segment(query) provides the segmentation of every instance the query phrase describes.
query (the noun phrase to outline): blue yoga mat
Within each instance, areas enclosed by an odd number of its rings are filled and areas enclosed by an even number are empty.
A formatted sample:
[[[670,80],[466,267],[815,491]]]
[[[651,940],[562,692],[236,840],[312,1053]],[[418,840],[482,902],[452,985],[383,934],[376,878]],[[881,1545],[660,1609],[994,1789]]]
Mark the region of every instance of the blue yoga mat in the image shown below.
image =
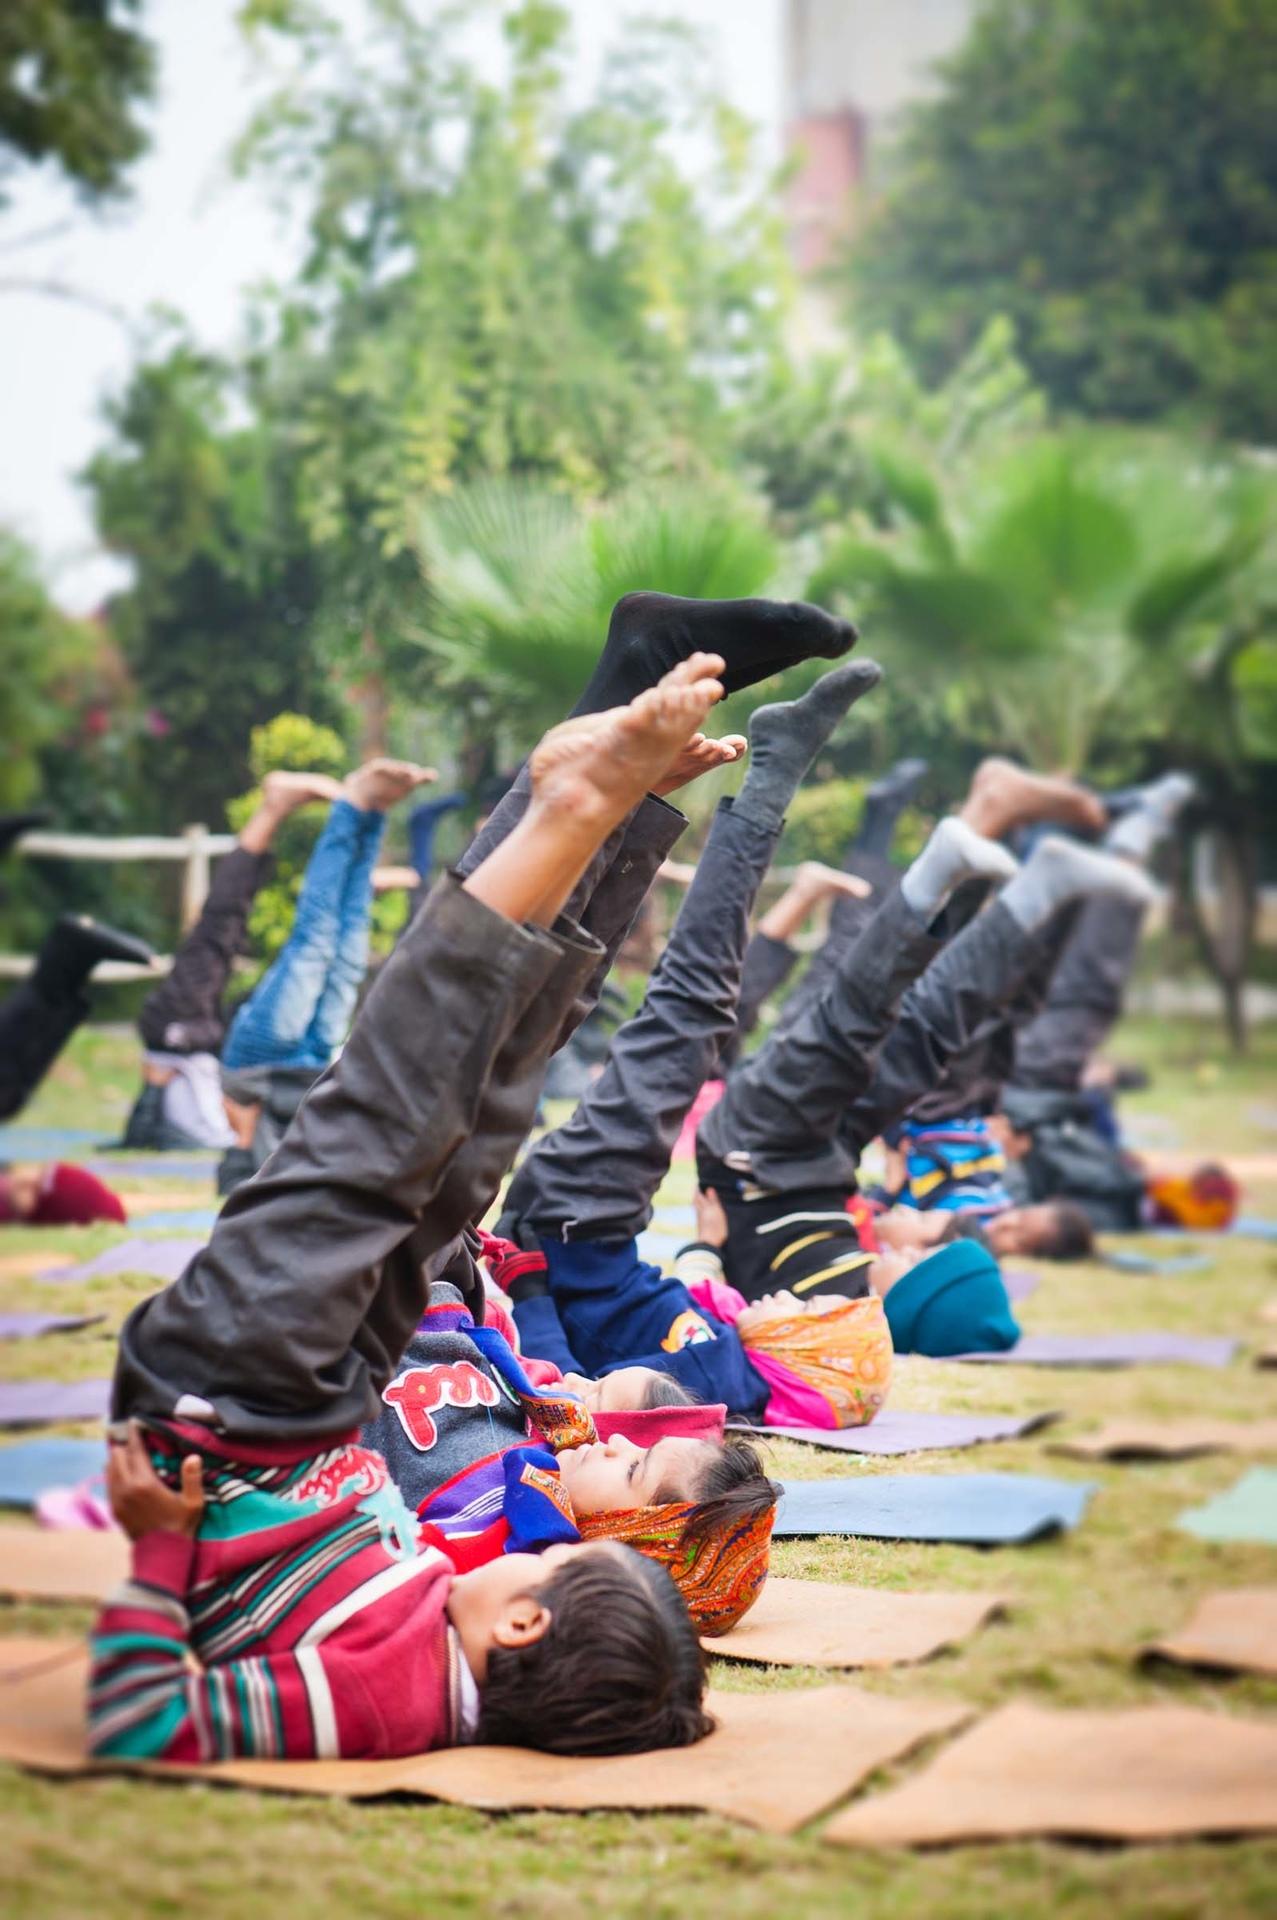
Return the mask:
[[[217,1155],[201,1159],[176,1157],[171,1155],[136,1155],[108,1158],[93,1158],[84,1163],[89,1170],[104,1180],[125,1180],[129,1175],[136,1179],[213,1180],[218,1163]]]
[[[1231,1231],[1234,1236],[1250,1237],[1267,1241],[1277,1241],[1277,1221],[1253,1216],[1241,1216],[1233,1224]]]
[[[1107,1249],[1103,1255],[1103,1264],[1120,1271],[1141,1274],[1171,1275],[1205,1270],[1214,1264],[1212,1259],[1204,1253],[1190,1251],[1164,1259],[1133,1249]]]
[[[94,1132],[85,1130],[26,1127],[0,1127],[0,1161],[42,1161],[75,1158],[85,1145],[94,1141]]]
[[[774,1531],[775,1538],[828,1535],[988,1546],[1023,1543],[1079,1524],[1095,1485],[1027,1475],[990,1473],[986,1474],[864,1476],[844,1479],[785,1482]]]
[[[159,1211],[147,1215],[136,1224],[149,1230],[158,1229],[207,1235],[212,1231],[218,1217],[219,1208],[212,1207],[190,1210]]]
[[[102,1472],[106,1447],[102,1439],[75,1439],[62,1436],[49,1436],[0,1447],[0,1506],[31,1508],[39,1496],[53,1488],[72,1485]]]

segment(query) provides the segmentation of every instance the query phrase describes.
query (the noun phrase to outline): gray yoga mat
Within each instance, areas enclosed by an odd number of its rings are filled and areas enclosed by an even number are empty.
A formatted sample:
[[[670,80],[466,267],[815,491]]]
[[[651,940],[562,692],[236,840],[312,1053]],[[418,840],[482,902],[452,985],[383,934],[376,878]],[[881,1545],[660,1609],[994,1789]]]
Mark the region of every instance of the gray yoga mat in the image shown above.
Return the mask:
[[[796,1441],[829,1450],[864,1455],[889,1456],[932,1450],[956,1450],[988,1442],[1026,1437],[1063,1416],[1057,1411],[1048,1411],[1029,1416],[952,1414],[905,1411],[886,1407],[868,1426],[839,1430],[768,1426],[739,1428]]]
[[[1004,1270],[1002,1278],[1009,1298],[1013,1301],[1022,1301],[1032,1296],[1037,1290],[1040,1284],[1040,1276],[1032,1271],[1024,1270]]]
[[[102,1320],[105,1316],[101,1314],[79,1315],[65,1315],[25,1312],[0,1312],[0,1341],[39,1336],[56,1332],[73,1331]]]
[[[1239,1348],[1239,1342],[1233,1338],[1180,1335],[1160,1330],[1093,1334],[1028,1334],[1009,1349],[986,1352],[970,1352],[951,1357],[959,1361],[989,1364],[1026,1364],[1104,1368],[1159,1364],[1183,1364],[1214,1368],[1227,1367]]]
[[[104,1378],[70,1383],[44,1380],[10,1381],[0,1382],[0,1427],[15,1427],[104,1418],[109,1404],[110,1382]]]
[[[195,1254],[207,1244],[206,1237],[195,1238],[145,1239],[134,1237],[122,1242],[80,1265],[55,1269],[38,1276],[46,1282],[75,1282],[129,1272],[141,1273],[160,1280],[170,1281],[179,1277]]]
[[[10,1126],[0,1128],[0,1162],[71,1160],[96,1136],[89,1130]]]
[[[1026,1475],[992,1473],[947,1475],[878,1475],[843,1479],[785,1482],[773,1534],[777,1538],[829,1535],[989,1546],[1023,1543],[1079,1524],[1096,1483],[1079,1483]]]

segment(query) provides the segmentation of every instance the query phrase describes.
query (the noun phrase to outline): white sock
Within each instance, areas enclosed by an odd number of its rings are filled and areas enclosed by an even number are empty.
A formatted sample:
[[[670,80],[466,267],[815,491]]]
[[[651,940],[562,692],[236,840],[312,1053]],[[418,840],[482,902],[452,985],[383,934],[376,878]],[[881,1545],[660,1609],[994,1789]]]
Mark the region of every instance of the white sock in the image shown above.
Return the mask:
[[[903,877],[900,888],[907,904],[924,925],[930,925],[957,887],[967,879],[984,876],[996,882],[1006,881],[1019,870],[1014,857],[998,843],[981,835],[954,815],[941,822]]]
[[[1002,903],[1025,931],[1032,931],[1044,924],[1058,908],[1081,895],[1104,892],[1137,904],[1148,905],[1156,896],[1152,883],[1132,861],[1099,851],[1060,836],[1047,836],[1038,843],[1026,863],[1002,893]]]

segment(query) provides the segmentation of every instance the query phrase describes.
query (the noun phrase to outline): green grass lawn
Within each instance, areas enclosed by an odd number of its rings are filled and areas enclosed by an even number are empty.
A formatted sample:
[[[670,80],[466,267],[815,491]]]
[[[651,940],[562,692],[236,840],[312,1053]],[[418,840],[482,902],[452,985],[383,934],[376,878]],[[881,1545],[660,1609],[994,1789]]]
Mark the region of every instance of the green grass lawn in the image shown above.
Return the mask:
[[[1119,1849],[1048,1843],[866,1856],[822,1845],[819,1826],[790,1840],[766,1837],[718,1819],[688,1816],[487,1816],[438,1806],[333,1804],[111,1778],[61,1784],[0,1769],[6,1915],[184,1916],[184,1920],[362,1914],[701,1916],[821,1915],[1006,1917],[1052,1912],[1108,1920],[1272,1914],[1277,1904],[1277,1840]],[[775,1571],[870,1585],[986,1589],[1008,1595],[1010,1612],[957,1651],[926,1665],[846,1678],[875,1691],[959,1700],[980,1708],[1019,1697],[1054,1706],[1186,1702],[1218,1712],[1275,1713],[1277,1683],[1194,1674],[1137,1663],[1142,1643],[1184,1621],[1198,1596],[1214,1588],[1277,1580],[1277,1550],[1205,1545],[1174,1530],[1178,1512],[1233,1484],[1243,1463],[1223,1456],[1175,1464],[1088,1467],[1051,1455],[1050,1440],[1112,1417],[1196,1413],[1236,1418],[1277,1412],[1277,1375],[1258,1372],[1245,1351],[1228,1370],[1152,1369],[1099,1373],[898,1363],[895,1405],[938,1409],[1061,1410],[1066,1423],[1028,1441],[970,1452],[861,1463],[786,1444],[775,1448],[774,1470],[790,1477],[853,1472],[1019,1470],[1094,1481],[1098,1488],[1084,1524],[1068,1538],[997,1552],[852,1541],[780,1543]],[[1248,1060],[1228,1060],[1210,1027],[1129,1022],[1113,1051],[1152,1069],[1155,1084],[1126,1107],[1141,1138],[1168,1148],[1277,1154],[1277,1033],[1260,1033]],[[1262,1338],[1261,1306],[1277,1294],[1277,1246],[1200,1241],[1212,1258],[1207,1271],[1160,1279],[1136,1278],[1097,1265],[1047,1272],[1021,1316],[1031,1330],[1163,1327]],[[0,1357],[8,1374],[74,1378],[108,1371],[113,1327],[152,1283],[128,1276],[54,1291],[31,1280],[0,1279],[0,1306],[86,1305],[109,1316],[105,1327],[11,1346]],[[133,1045],[113,1029],[80,1036],[22,1123],[92,1128],[109,1138],[130,1100]],[[810,1686],[828,1674],[716,1663],[717,1685],[755,1690]],[[2,1251],[94,1252],[117,1236],[101,1228],[87,1233],[5,1233]],[[82,1609],[10,1606],[5,1631],[66,1632],[89,1623]],[[1277,1180],[1248,1187],[1246,1210],[1277,1215]],[[671,1176],[669,1198],[688,1198],[690,1170]]]

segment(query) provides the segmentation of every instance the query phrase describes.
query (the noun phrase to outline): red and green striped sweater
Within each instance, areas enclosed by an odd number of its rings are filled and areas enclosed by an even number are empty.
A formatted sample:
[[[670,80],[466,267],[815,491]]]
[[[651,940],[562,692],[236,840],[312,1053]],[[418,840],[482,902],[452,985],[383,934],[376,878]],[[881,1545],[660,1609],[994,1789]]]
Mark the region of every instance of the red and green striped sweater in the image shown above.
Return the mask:
[[[343,1436],[317,1454],[313,1443],[233,1444],[206,1428],[176,1425],[148,1436],[157,1470],[174,1486],[183,1455],[202,1454],[206,1505],[198,1539],[157,1532],[134,1543],[132,1576],[104,1607],[92,1638],[89,1710],[90,1746],[97,1754],[194,1762],[235,1757],[389,1757],[455,1744],[477,1713],[477,1694],[445,1609],[454,1568],[440,1552],[418,1549],[417,1527],[378,1455]]]

